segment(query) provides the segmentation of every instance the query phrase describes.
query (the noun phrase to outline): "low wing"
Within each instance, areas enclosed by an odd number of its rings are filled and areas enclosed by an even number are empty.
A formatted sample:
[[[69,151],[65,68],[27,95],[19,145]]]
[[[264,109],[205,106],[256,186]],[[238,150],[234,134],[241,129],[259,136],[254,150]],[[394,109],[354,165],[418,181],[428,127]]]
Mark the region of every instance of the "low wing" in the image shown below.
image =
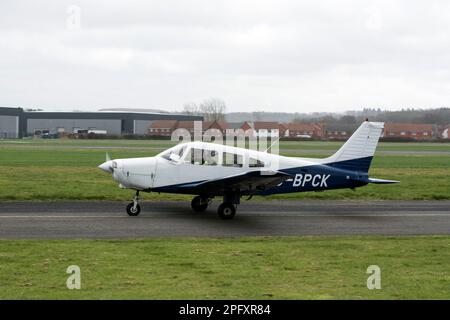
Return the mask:
[[[259,171],[251,171],[222,178],[214,179],[184,186],[186,188],[196,193],[215,194],[221,194],[226,190],[239,190],[241,194],[256,194],[260,192],[271,188],[292,177],[291,175],[278,171],[273,171],[267,170],[263,171],[257,170]]]

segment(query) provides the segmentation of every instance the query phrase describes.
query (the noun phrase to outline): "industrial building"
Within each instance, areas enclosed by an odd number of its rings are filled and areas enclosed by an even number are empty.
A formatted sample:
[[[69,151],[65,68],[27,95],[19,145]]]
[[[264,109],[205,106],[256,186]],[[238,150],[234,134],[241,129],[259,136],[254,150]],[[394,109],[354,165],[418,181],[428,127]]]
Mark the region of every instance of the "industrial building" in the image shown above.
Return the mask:
[[[46,133],[59,134],[63,133],[70,134],[88,130],[94,132],[101,132],[110,135],[121,135],[125,134],[146,135],[152,122],[156,120],[178,120],[182,121],[203,120],[203,117],[197,116],[165,113],[151,112],[141,112],[109,111],[87,112],[57,112],[35,111],[27,111],[20,108],[10,108],[0,107],[0,138],[19,138],[27,136],[41,135]]]

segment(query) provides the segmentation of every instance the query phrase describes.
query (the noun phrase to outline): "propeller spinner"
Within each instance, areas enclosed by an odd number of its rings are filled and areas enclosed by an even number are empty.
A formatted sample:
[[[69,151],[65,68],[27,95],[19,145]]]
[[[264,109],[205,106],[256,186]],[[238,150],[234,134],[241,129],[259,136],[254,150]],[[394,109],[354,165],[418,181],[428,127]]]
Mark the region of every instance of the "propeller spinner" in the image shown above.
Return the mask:
[[[106,153],[106,161],[97,167],[104,171],[109,173],[113,173],[114,169],[113,168],[113,162],[110,157],[108,153]]]

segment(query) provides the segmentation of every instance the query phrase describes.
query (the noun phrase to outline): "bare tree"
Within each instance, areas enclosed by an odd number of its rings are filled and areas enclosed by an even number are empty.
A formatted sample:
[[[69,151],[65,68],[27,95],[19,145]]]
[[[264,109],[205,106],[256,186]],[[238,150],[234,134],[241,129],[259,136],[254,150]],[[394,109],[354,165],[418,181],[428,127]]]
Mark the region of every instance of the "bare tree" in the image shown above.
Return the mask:
[[[206,121],[221,121],[225,120],[226,105],[224,101],[220,99],[216,98],[212,98],[205,100],[200,104],[199,108],[201,113]]]
[[[183,107],[182,113],[190,115],[198,115],[203,116],[205,121],[222,121],[225,119],[226,105],[224,101],[220,99],[216,98],[205,99],[202,103],[198,104],[194,103],[186,103]]]
[[[182,113],[190,115],[202,115],[202,113],[199,106],[197,104],[193,103],[187,103],[183,106],[183,110]]]

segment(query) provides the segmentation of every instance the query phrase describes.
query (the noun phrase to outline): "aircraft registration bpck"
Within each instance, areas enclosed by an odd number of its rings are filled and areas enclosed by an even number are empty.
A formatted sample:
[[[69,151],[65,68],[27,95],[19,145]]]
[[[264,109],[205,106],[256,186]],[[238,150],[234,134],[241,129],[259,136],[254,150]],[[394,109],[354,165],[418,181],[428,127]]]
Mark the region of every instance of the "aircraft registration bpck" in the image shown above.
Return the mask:
[[[303,187],[308,184],[309,184],[313,187],[328,187],[327,182],[327,180],[332,176],[329,174],[318,174],[314,175],[310,174],[296,174],[294,178],[293,179],[289,179],[285,180],[288,182],[292,182],[292,186],[295,187]]]

